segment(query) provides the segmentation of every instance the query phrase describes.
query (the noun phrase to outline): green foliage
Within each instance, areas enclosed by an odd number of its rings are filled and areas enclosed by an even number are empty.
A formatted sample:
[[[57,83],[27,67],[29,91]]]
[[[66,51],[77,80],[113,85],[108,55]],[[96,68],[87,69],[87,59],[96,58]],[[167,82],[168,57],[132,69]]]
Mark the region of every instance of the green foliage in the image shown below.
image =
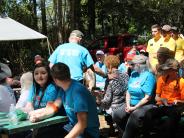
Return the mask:
[[[177,26],[182,33],[184,30],[184,0],[95,0],[95,34],[90,34],[91,30],[89,27],[90,20],[89,15],[89,0],[81,0],[76,2],[76,5],[80,3],[80,8],[78,8],[73,12],[81,14],[74,14],[79,16],[80,22],[72,22],[71,16],[72,14],[71,9],[73,0],[66,0],[61,2],[62,4],[58,6],[59,0],[46,0],[46,10],[47,24],[48,36],[52,45],[56,47],[60,42],[66,42],[71,29],[72,23],[77,28],[81,28],[84,33],[89,41],[94,38],[100,36],[106,35],[127,33],[136,34],[143,36],[139,38],[138,42],[145,43],[150,37],[150,26],[156,23],[161,25],[168,24]],[[31,69],[33,64],[33,58],[35,54],[40,54],[47,59],[48,57],[48,53],[46,44],[39,41],[27,41],[23,42],[16,42],[0,43],[1,49],[1,53],[0,58],[5,57],[12,61],[15,65],[20,67],[20,69],[15,69],[15,72],[18,73]],[[8,16],[25,25],[32,28],[36,28],[34,23],[35,20],[33,10],[33,0],[0,0],[0,12],[6,12]],[[42,30],[41,17],[40,4],[40,0],[37,0],[37,16],[38,22],[37,26],[39,27],[37,31]],[[58,13],[59,9],[63,12]],[[62,38],[62,41],[61,41],[57,38]],[[43,44],[41,47],[41,43]]]

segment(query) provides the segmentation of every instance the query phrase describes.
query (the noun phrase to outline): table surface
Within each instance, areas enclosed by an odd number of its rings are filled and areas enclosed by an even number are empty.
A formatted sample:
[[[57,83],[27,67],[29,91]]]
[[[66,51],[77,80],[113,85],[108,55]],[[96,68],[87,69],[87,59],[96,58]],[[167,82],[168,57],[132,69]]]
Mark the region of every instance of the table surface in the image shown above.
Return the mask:
[[[1,115],[4,113],[0,113],[0,127],[2,130],[2,132],[1,133],[10,135],[11,134],[12,134],[28,130],[33,129],[35,129],[51,125],[64,122],[68,121],[68,117],[66,116],[55,116],[44,120],[39,122],[33,123],[32,123],[28,120],[23,121],[19,121],[17,125],[15,125],[11,124],[11,123],[7,117],[8,116]]]

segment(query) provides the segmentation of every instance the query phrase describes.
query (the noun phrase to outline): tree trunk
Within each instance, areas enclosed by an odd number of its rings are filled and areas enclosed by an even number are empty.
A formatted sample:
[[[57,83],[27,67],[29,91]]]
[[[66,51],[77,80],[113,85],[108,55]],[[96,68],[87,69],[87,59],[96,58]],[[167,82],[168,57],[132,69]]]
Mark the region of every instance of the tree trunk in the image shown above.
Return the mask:
[[[88,34],[92,36],[91,37],[92,39],[95,35],[95,0],[89,0],[88,3],[88,11],[89,23],[88,30]]]
[[[59,43],[62,43],[63,41],[62,28],[63,28],[62,17],[62,1],[61,0],[57,0],[59,1],[56,3],[58,3],[57,7],[58,11],[57,9],[58,13],[57,16],[58,14],[58,37]]]
[[[47,35],[47,26],[46,13],[45,4],[45,0],[41,0],[41,8],[42,22],[42,33],[46,35]]]
[[[37,5],[36,0],[33,0],[33,25],[35,30],[38,30],[37,17]]]
[[[80,0],[70,0],[70,7],[71,15],[70,13],[71,17],[71,22],[70,20],[71,26],[71,30],[76,29],[82,29],[80,18],[81,16],[81,11]]]

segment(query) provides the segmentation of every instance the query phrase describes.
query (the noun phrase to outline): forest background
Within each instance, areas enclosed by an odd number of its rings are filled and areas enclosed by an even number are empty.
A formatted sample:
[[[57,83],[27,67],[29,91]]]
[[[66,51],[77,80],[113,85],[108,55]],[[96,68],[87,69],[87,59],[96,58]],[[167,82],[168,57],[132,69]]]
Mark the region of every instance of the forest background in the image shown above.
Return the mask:
[[[85,40],[86,44],[90,42],[96,38],[103,36],[127,33],[143,36],[144,40],[140,40],[145,42],[151,37],[150,30],[151,25],[156,24],[156,23],[161,25],[168,24],[172,26],[177,26],[182,34],[184,30],[184,0],[0,0],[0,15],[7,15],[17,21],[45,35],[49,38],[50,43],[54,50],[60,44],[67,42],[70,31],[74,29],[78,29],[82,31],[85,35]],[[42,56],[47,59],[49,54],[46,41],[40,40],[30,40],[28,41],[22,41],[0,42],[0,61],[4,58],[10,61],[10,65],[13,71],[14,75],[20,74],[33,68],[33,64],[34,56],[38,54]]]

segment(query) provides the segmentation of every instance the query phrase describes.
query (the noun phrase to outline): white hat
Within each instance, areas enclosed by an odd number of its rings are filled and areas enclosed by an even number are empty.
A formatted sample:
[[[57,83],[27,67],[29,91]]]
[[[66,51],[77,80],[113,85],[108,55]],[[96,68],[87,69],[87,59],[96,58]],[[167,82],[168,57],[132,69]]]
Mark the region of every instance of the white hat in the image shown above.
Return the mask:
[[[165,25],[162,27],[162,31],[163,30],[167,32],[171,30],[171,26],[169,25]]]
[[[104,52],[101,50],[97,50],[96,55],[104,55]]]
[[[8,66],[8,65],[1,63],[0,64],[0,81],[8,77],[12,76],[12,73],[9,67]]]

